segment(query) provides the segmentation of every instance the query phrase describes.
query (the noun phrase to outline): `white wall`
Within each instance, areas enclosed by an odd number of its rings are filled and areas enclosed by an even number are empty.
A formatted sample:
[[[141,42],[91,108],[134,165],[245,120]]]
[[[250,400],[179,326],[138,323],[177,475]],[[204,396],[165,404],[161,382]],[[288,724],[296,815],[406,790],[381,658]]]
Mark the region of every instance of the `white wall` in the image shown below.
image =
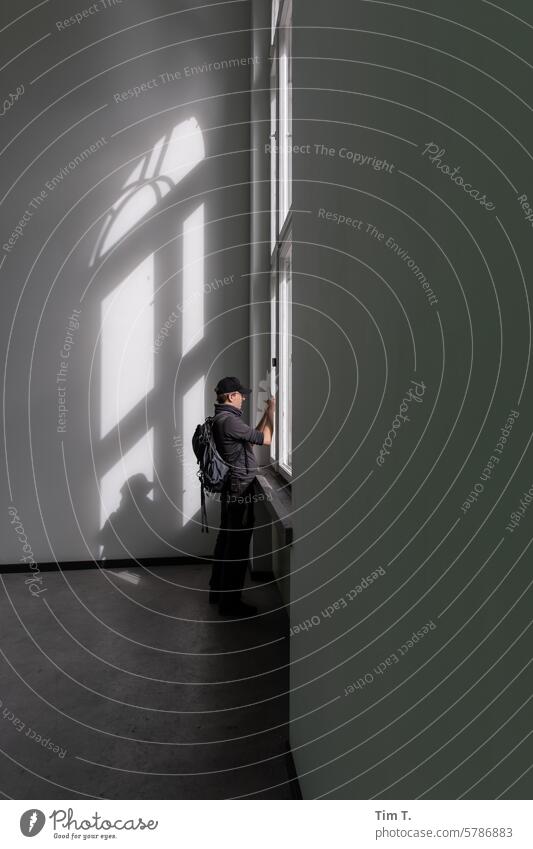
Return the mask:
[[[235,373],[248,380],[249,161],[250,69],[249,3],[225,2],[189,12],[190,3],[150,2],[150,16],[144,3],[129,0],[60,31],[55,23],[73,12],[68,2],[43,6],[10,27],[12,56],[46,32],[51,34],[4,70],[4,90],[14,91],[22,82],[26,92],[2,120],[8,144],[3,156],[5,201],[2,205],[0,230],[4,244],[27,209],[33,214],[17,241],[3,252],[1,331],[6,366],[5,447],[2,481],[5,532],[0,556],[2,563],[17,563],[22,553],[6,509],[15,504],[36,561],[77,561],[99,556],[97,533],[107,512],[118,506],[120,487],[131,474],[142,473],[155,482],[153,522],[159,537],[148,528],[134,504],[127,508],[122,533],[125,547],[109,548],[110,556],[210,555],[215,534],[201,536],[197,512],[199,490],[193,468],[186,469],[192,429],[214,402],[213,387],[220,376]],[[128,198],[127,179],[139,179],[136,166],[145,168],[141,180],[152,177]],[[58,387],[65,391],[67,412],[58,433]],[[70,316],[76,316],[68,358],[61,356]],[[98,149],[71,168],[74,157],[103,136]],[[168,334],[155,354],[154,344],[169,318]],[[230,61],[191,75],[185,68]],[[58,172],[64,176],[51,191],[45,184]],[[46,192],[38,208],[29,205],[40,191]],[[121,94],[144,84],[136,97]],[[55,383],[62,361],[65,380]],[[216,508],[210,507],[210,519],[216,524]]]

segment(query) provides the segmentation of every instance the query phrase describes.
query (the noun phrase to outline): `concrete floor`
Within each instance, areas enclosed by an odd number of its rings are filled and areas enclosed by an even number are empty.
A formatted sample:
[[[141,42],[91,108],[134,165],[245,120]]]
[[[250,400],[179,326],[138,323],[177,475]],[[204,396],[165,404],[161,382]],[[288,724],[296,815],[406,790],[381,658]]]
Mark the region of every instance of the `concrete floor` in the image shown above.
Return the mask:
[[[223,798],[290,798],[285,748],[288,737],[288,624],[275,584],[249,584],[244,598],[258,605],[261,616],[248,620],[224,620],[207,602],[208,566],[162,566],[149,572],[139,567],[107,571],[92,570],[42,573],[45,592],[34,599],[24,582],[26,574],[1,574],[0,611],[0,701],[1,793],[13,799],[114,798],[210,799]]]

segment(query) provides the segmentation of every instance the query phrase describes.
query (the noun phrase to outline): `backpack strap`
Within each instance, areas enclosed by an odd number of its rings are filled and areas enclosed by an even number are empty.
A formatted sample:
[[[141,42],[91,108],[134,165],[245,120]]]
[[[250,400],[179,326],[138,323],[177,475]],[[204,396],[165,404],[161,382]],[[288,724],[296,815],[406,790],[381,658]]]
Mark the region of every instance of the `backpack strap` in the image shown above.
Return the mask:
[[[229,420],[230,418],[233,414],[229,412],[225,412],[224,411],[220,412],[217,412],[215,416],[213,417],[213,421],[220,416],[220,417],[224,417],[224,419]],[[228,465],[229,469],[229,473],[231,476],[233,467],[229,464],[221,457],[222,460]],[[217,453],[220,457],[220,455],[217,448]],[[214,435],[213,437],[213,442],[214,440]]]
[[[249,470],[247,458],[247,443],[244,442],[243,445],[244,454],[245,464],[247,475],[249,471]]]
[[[201,480],[201,518],[202,522],[201,531],[203,533],[209,533],[208,519],[207,514],[206,505],[205,492],[203,480]]]

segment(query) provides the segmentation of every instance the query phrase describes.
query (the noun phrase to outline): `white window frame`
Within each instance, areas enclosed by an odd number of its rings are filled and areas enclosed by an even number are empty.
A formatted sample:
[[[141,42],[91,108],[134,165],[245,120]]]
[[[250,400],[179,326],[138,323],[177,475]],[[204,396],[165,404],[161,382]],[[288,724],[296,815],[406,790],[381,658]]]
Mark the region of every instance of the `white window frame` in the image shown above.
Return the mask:
[[[271,357],[270,384],[269,388],[271,397],[277,396],[278,387],[277,384],[278,342],[278,283],[277,268],[271,273],[270,304],[270,343]],[[270,448],[270,456],[271,462],[275,464],[277,459],[277,444],[278,422],[276,421],[274,435]],[[278,414],[279,410],[276,411],[276,420]]]
[[[277,37],[279,102],[278,109],[279,189],[278,194],[279,216],[278,230],[281,232],[285,226],[292,202],[292,50],[292,30],[291,26],[292,12],[292,0],[284,0],[281,10],[279,31]]]
[[[271,243],[270,248],[271,254],[275,250],[278,238],[278,146],[278,84],[277,61],[272,61],[270,84],[271,88],[270,107],[270,142],[271,146],[270,163],[270,172],[271,190],[270,194],[271,214],[270,222],[271,238]]]
[[[278,25],[279,14],[281,6],[281,0],[272,0],[271,21],[271,45],[274,44],[275,39]]]
[[[270,125],[271,157],[271,352],[272,361],[271,391],[277,391],[278,400],[274,438],[271,448],[271,464],[289,482],[292,475],[292,221],[291,205],[292,199],[292,0],[272,0],[271,75],[271,121]]]
[[[279,410],[278,423],[279,433],[277,462],[280,468],[288,475],[292,475],[292,240],[290,232],[280,248],[278,276],[278,323],[279,327],[278,340],[279,362]]]

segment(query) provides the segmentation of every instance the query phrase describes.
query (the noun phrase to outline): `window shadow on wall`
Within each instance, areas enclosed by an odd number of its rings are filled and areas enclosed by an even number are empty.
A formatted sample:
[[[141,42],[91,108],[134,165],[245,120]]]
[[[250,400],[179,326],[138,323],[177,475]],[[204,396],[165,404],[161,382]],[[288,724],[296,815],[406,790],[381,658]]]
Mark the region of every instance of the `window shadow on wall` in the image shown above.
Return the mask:
[[[88,288],[94,300],[96,290],[100,305],[98,353],[92,368],[91,397],[94,460],[100,495],[98,556],[110,559],[183,553],[176,544],[180,529],[196,516],[199,508],[199,491],[189,432],[204,415],[205,309],[203,284],[212,271],[206,258],[207,176],[203,133],[195,116],[171,126],[143,155],[129,165],[119,195],[103,219],[91,258],[91,279]]]

